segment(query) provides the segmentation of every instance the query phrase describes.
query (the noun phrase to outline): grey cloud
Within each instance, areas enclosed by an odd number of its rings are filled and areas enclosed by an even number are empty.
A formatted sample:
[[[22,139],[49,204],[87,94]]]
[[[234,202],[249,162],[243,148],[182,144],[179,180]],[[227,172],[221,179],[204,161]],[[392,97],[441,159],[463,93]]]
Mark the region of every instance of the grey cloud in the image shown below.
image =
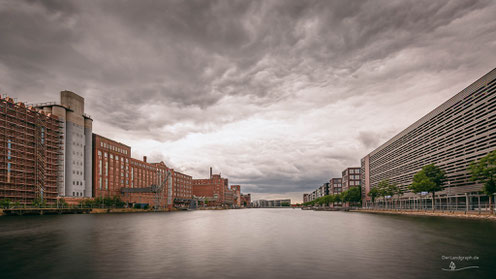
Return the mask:
[[[493,14],[496,10],[494,2],[483,0],[439,1],[106,1],[0,1],[0,91],[29,102],[58,100],[57,91],[72,90],[86,98],[88,112],[102,125],[125,133],[130,138],[142,137],[164,143],[185,141],[192,134],[207,135],[250,119],[275,119],[281,121],[291,118],[295,125],[302,125],[294,115],[310,115],[316,111],[339,110],[341,105],[359,112],[370,107],[366,101],[375,100],[380,104],[391,98],[395,104],[416,93],[412,89],[429,80],[425,77],[441,78],[472,73],[474,78],[493,68],[496,30]],[[248,176],[221,163],[213,162],[232,173],[233,180],[255,185],[263,192],[308,189],[339,173],[344,166],[357,164],[360,157],[393,133],[392,129],[381,127],[380,138],[369,130],[357,129],[349,135],[349,146],[322,141],[322,129],[328,129],[328,138],[334,140],[333,127],[345,129],[343,123],[356,121],[334,117],[332,124],[320,125],[299,140],[273,136],[279,143],[266,148],[264,154],[251,155],[245,160],[240,156],[224,160],[228,166],[247,166],[254,170]],[[228,148],[220,145],[209,155],[216,158]],[[462,81],[452,78],[450,88],[460,88]],[[247,146],[234,145],[232,153],[243,152]],[[191,172],[199,172],[207,166],[189,166]],[[314,119],[318,124],[328,119]]]

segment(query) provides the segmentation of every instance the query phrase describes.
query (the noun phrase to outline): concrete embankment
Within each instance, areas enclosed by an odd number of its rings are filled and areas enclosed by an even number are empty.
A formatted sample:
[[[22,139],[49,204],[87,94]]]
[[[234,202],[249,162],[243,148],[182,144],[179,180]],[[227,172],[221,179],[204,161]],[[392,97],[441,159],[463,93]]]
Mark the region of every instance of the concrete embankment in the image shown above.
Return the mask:
[[[427,216],[450,217],[460,218],[477,219],[484,219],[496,221],[496,215],[492,215],[487,212],[480,213],[476,211],[474,212],[460,212],[456,211],[452,212],[446,211],[421,211],[387,210],[362,209],[354,209],[349,212],[356,212],[376,214],[389,214],[400,215],[423,216]]]
[[[89,213],[92,209],[82,208],[11,208],[2,210],[2,215],[18,216],[25,215],[44,215],[67,214],[82,214]]]

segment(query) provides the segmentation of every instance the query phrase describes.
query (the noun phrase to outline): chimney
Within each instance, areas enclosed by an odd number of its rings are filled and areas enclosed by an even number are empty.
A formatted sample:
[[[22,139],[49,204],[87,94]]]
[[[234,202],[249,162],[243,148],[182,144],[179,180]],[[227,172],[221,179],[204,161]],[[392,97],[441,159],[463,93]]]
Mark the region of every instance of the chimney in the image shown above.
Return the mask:
[[[210,167],[210,178],[212,178],[212,167]]]
[[[147,156],[143,156],[143,160],[146,164],[147,160]]]

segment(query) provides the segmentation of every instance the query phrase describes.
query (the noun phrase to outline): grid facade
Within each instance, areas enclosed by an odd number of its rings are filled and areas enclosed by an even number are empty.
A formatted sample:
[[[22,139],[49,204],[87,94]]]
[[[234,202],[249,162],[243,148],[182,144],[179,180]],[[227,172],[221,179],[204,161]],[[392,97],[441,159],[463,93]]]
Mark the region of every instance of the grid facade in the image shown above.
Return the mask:
[[[346,191],[351,187],[361,186],[361,168],[357,167],[349,167],[351,168],[346,168],[342,173],[342,191]]]
[[[13,202],[17,202],[30,205],[36,198],[48,203],[54,203],[58,195],[58,185],[62,176],[60,168],[62,160],[62,147],[63,135],[60,128],[61,123],[56,116],[31,107],[27,107],[22,103],[14,103],[12,98],[0,98],[0,199],[8,199]]]
[[[496,68],[453,97],[369,154],[361,160],[362,180],[364,198],[371,187],[376,187],[381,180],[386,179],[406,190],[416,172],[426,165],[433,163],[445,170],[448,178],[449,183],[444,186],[445,190],[438,194],[461,194],[481,191],[481,185],[469,180],[468,167],[471,162],[482,157],[496,148]]]

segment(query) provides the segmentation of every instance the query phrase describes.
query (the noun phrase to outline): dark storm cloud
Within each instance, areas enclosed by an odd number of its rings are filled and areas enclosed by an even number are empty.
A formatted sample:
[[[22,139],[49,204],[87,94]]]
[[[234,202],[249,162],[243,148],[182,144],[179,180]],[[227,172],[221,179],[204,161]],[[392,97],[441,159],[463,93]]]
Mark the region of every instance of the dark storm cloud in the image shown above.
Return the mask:
[[[494,64],[495,37],[494,2],[481,0],[440,1],[97,1],[0,1],[0,91],[29,102],[58,100],[57,91],[72,90],[86,98],[88,112],[95,118],[95,127],[113,136],[139,144],[139,139],[152,141],[162,153],[175,154],[176,165],[190,165],[189,171],[198,172],[213,163],[192,162],[188,152],[199,154],[210,148],[209,157],[237,181],[249,184],[260,193],[310,190],[336,175],[346,166],[359,164],[358,159],[414,118],[393,119],[390,124],[363,128],[358,125],[371,120],[360,116],[368,113],[379,117],[387,110],[416,97],[419,102],[429,102],[425,96],[437,90],[444,96],[455,93],[442,90],[458,89],[472,80],[461,81],[456,77],[465,77],[464,73],[473,73],[472,78],[489,71]],[[288,123],[289,127],[275,126],[262,132],[263,139],[253,138],[259,124],[264,125],[272,121]],[[224,141],[234,135],[214,135],[226,129],[236,130],[248,142]],[[436,86],[430,77],[450,80],[449,89]],[[223,160],[226,150],[239,156]],[[266,145],[254,144],[259,140],[279,143]],[[339,138],[340,133],[347,135],[347,142]],[[197,146],[195,150],[182,149],[186,146]],[[210,143],[204,143],[207,139],[216,138]]]

